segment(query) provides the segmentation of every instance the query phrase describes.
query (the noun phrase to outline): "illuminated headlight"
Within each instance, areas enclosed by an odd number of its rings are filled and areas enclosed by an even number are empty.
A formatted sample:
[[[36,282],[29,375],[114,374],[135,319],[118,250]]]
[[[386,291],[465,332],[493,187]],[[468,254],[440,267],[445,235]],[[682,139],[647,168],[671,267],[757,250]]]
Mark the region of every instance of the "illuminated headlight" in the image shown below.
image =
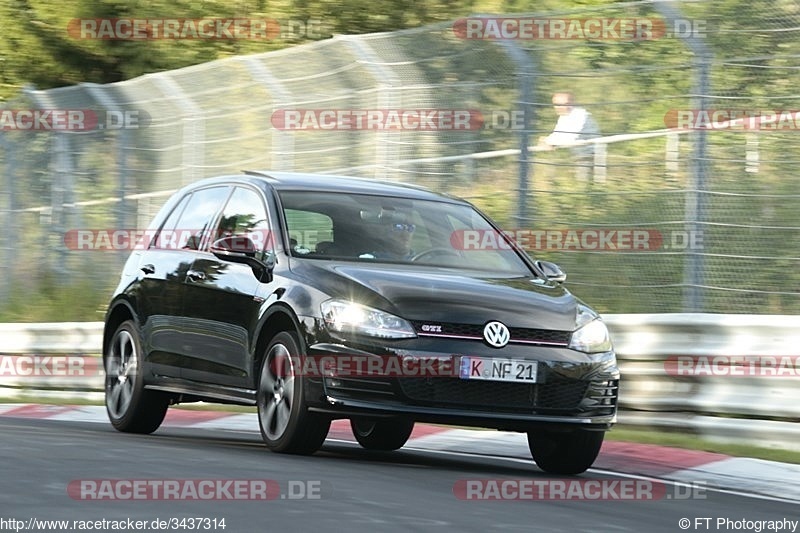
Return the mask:
[[[607,327],[601,319],[597,318],[587,323],[572,333],[569,348],[586,353],[594,353],[607,352],[612,350],[612,345]]]
[[[339,333],[353,333],[382,338],[394,339],[411,338],[416,337],[416,333],[411,325],[403,319],[394,315],[369,307],[354,303],[340,300],[329,300],[321,304],[322,315],[326,325],[330,330]]]

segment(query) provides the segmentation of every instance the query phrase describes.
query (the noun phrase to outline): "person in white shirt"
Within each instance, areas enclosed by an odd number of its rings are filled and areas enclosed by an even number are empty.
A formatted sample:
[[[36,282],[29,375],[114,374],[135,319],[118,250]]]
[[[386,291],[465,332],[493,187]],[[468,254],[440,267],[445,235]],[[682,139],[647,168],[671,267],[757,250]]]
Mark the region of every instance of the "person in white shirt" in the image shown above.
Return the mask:
[[[575,142],[590,139],[601,135],[597,124],[591,114],[585,108],[575,105],[574,96],[571,92],[561,92],[553,94],[552,101],[555,110],[559,117],[552,133],[539,139],[538,147],[547,151],[562,146],[569,146]],[[585,181],[594,164],[596,144],[588,144],[580,146],[572,146],[571,151],[575,159],[576,167],[576,177]]]

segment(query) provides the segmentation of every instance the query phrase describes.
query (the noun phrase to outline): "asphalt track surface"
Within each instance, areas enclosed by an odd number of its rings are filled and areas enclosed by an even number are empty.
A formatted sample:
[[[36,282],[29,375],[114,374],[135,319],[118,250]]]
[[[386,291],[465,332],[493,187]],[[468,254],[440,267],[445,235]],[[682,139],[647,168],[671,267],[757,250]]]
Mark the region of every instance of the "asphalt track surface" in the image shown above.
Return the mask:
[[[6,520],[15,519],[26,523],[30,520],[107,521],[139,520],[149,523],[143,531],[156,531],[151,521],[187,518],[209,519],[195,522],[193,530],[234,532],[285,531],[497,531],[602,532],[757,531],[753,528],[735,528],[736,524],[718,527],[716,520],[800,520],[800,505],[791,502],[708,489],[700,498],[677,498],[667,486],[667,494],[659,499],[594,501],[566,500],[481,501],[460,499],[453,490],[459,480],[518,479],[546,481],[556,479],[543,473],[530,461],[498,455],[488,456],[408,448],[389,453],[367,452],[351,442],[328,440],[320,452],[306,457],[276,454],[265,450],[258,433],[166,427],[149,436],[122,434],[105,424],[43,420],[0,418],[0,530],[14,530]],[[67,492],[81,480],[159,480],[241,480],[264,479],[276,482],[281,494],[270,500],[89,500]],[[574,479],[614,481],[632,478],[624,474],[592,470]],[[316,491],[313,498],[292,499],[301,489]],[[171,531],[190,531],[190,521],[176,522]],[[691,521],[688,530],[678,526],[683,517]],[[49,530],[76,531],[81,529],[73,527]],[[695,521],[699,518],[711,518],[711,522]],[[218,526],[224,517],[225,530]]]

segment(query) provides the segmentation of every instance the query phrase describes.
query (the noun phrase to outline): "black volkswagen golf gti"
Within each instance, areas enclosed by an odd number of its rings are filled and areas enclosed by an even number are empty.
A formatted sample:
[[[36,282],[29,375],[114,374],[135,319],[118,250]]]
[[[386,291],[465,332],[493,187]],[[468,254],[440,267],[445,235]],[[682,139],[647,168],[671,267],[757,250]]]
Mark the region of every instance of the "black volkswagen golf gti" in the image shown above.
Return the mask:
[[[470,203],[417,187],[353,178],[273,172],[251,172],[199,181],[176,192],[162,208],[127,261],[106,315],[104,337],[106,408],[112,424],[119,431],[149,433],[158,429],[170,404],[199,401],[255,405],[263,438],[269,450],[310,455],[321,447],[333,418],[349,419],[356,441],[369,450],[395,450],[405,445],[416,421],[526,432],[533,460],[547,473],[580,474],[596,460],[605,432],[615,423],[619,372],[608,332],[600,317],[563,287],[565,276],[555,264],[534,260]]]

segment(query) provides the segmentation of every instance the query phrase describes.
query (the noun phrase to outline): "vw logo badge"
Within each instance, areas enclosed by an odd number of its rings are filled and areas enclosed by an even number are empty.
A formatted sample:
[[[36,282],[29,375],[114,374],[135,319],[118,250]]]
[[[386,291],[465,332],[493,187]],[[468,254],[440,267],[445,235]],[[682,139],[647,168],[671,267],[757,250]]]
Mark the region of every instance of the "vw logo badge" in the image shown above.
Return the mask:
[[[510,333],[507,327],[502,323],[498,321],[493,321],[486,324],[483,331],[484,338],[489,345],[496,348],[501,348],[507,345],[510,339]]]

